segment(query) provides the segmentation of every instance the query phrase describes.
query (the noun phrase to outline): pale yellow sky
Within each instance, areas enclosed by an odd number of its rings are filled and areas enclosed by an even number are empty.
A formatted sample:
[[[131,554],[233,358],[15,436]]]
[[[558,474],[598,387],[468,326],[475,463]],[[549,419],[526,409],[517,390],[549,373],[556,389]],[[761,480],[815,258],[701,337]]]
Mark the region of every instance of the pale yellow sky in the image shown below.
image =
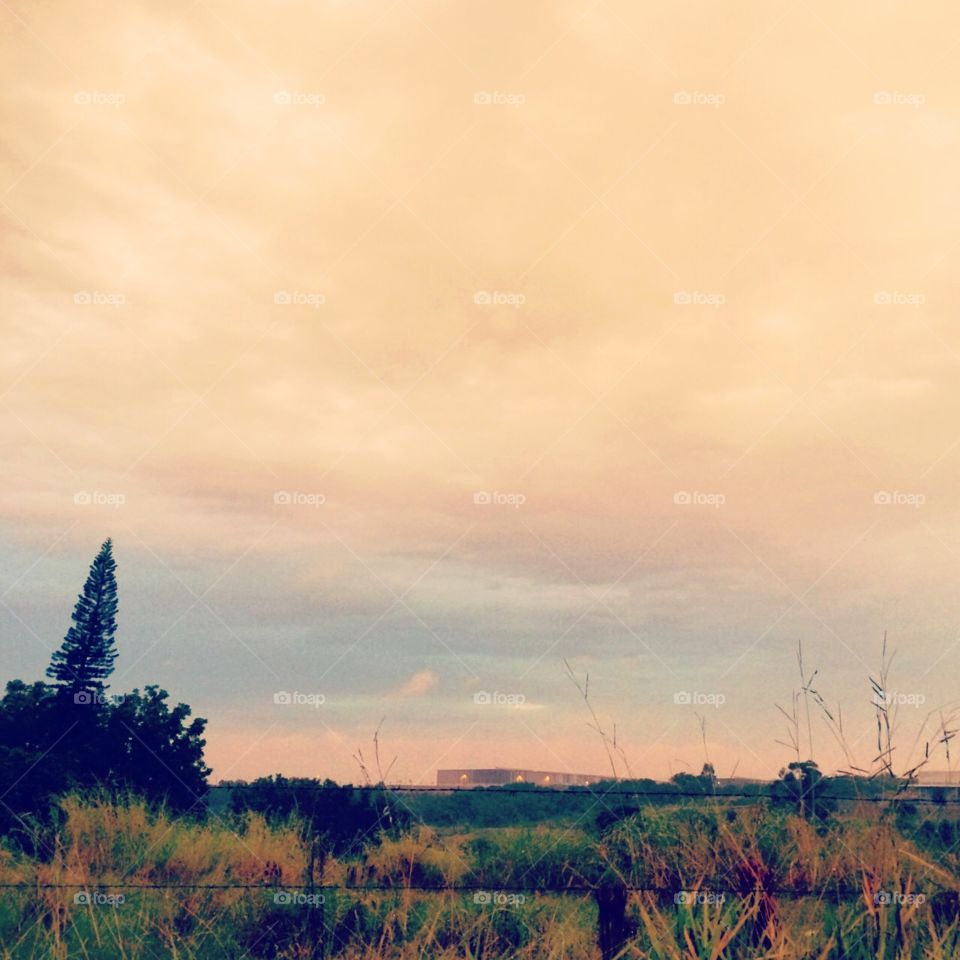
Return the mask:
[[[825,695],[866,721],[867,674],[889,629],[903,690],[923,693],[928,708],[954,700],[960,566],[958,331],[960,80],[954,67],[960,17],[953,3],[917,3],[337,2],[108,4],[3,5],[0,214],[3,230],[0,519],[8,541],[1,612],[4,676],[40,676],[99,540],[114,535],[121,572],[121,651],[115,687],[157,680],[209,719],[209,753],[218,776],[284,771],[354,776],[350,753],[385,714],[403,778],[432,780],[434,767],[502,763],[595,769],[600,758],[560,660],[591,671],[596,698],[633,750],[635,770],[658,776],[703,759],[693,712],[672,703],[677,690],[725,694],[711,714],[711,751],[729,769],[763,773],[783,762],[774,703],[789,700],[798,638],[823,670]],[[323,708],[275,708],[274,691],[322,691]],[[525,709],[478,709],[474,692],[522,692]],[[837,761],[824,734],[817,745],[826,767]],[[901,720],[911,738],[925,709]]]

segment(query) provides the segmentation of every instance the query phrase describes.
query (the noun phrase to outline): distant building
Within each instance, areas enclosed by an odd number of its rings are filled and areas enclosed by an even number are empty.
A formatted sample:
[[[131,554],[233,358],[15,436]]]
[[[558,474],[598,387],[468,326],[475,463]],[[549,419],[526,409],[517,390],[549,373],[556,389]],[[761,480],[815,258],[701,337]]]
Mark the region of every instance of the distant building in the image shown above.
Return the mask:
[[[936,801],[943,800],[949,800],[954,801],[960,798],[960,771],[943,771],[921,770],[917,772],[915,780],[905,793],[909,796],[919,797]]]
[[[916,773],[916,784],[920,786],[929,787],[960,787],[960,771],[945,771],[921,770]]]
[[[549,788],[561,788],[571,786],[588,786],[602,780],[609,780],[611,777],[597,774],[583,774],[508,768],[460,769],[441,769],[437,771],[437,787],[452,788],[492,787],[526,783]]]

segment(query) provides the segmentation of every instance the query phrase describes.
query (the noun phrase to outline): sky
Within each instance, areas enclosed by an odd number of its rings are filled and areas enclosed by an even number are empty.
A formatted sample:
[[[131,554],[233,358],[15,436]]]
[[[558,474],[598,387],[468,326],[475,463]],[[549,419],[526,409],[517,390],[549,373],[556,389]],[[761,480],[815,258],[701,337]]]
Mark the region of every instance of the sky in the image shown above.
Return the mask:
[[[770,776],[795,757],[785,716],[800,685],[798,643],[809,683],[842,721],[851,756],[866,768],[876,754],[869,677],[878,675],[886,631],[902,768],[960,699],[960,506],[956,476],[960,461],[960,237],[958,12],[952,3],[632,2],[253,2],[11,3],[1,5],[0,261],[0,680],[42,678],[100,542],[114,538],[120,601],[115,693],[156,682],[205,718],[213,780],[279,772],[357,781],[376,732],[390,781],[431,783],[438,767],[507,766],[604,773],[610,768],[589,708],[623,751],[618,772],[662,778],[712,762],[720,775]],[[815,702],[799,750],[832,771],[849,763]]]

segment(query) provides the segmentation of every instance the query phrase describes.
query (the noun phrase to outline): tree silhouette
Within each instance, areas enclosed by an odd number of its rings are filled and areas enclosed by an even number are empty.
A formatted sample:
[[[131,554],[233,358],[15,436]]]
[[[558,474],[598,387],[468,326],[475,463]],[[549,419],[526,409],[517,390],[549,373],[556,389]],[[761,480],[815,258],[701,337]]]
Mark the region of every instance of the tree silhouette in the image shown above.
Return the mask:
[[[82,702],[83,695],[99,695],[105,688],[104,680],[112,673],[117,653],[114,641],[117,606],[116,565],[112,555],[112,541],[107,538],[93,562],[82,592],[79,596],[72,615],[73,622],[60,649],[54,653],[46,673],[63,690],[74,695],[74,701]]]
[[[824,777],[814,760],[793,761],[784,769],[780,771],[780,779],[772,784],[771,794],[775,801],[792,805],[800,816],[809,819],[824,819],[836,810],[837,804],[835,799],[824,795],[830,783],[829,779]]]
[[[0,700],[0,786],[0,835],[17,835],[21,841],[32,845],[35,825],[53,823],[57,798],[72,790],[108,790],[119,796],[132,793],[181,813],[204,813],[209,770],[203,759],[205,719],[193,717],[187,704],[169,705],[167,692],[154,685],[106,700],[101,696],[117,655],[115,644],[117,593],[112,543],[108,538],[97,554],[73,614],[73,623],[60,649],[53,656],[47,673],[56,683],[9,681]]]
[[[205,804],[207,791],[207,777],[210,772],[203,759],[205,718],[191,718],[191,708],[182,702],[172,707],[167,703],[168,693],[155,685],[147,685],[142,693],[137,688],[106,707],[105,738],[108,765],[100,775],[100,780],[141,795],[151,800],[164,802],[171,810],[201,812]]]

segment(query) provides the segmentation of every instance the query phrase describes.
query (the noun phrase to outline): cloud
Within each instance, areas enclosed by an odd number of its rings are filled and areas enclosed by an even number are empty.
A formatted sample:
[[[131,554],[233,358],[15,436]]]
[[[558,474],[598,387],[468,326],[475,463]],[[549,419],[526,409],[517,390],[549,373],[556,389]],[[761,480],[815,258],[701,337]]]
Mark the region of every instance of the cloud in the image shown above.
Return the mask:
[[[391,692],[389,696],[400,698],[417,698],[424,697],[439,685],[440,678],[433,670],[425,669],[416,672],[397,688]]]
[[[764,655],[726,710],[746,729],[763,730],[801,633],[839,690],[854,689],[885,626],[902,636],[900,668],[923,677],[960,618],[954,570],[960,550],[955,226],[960,210],[950,149],[960,132],[960,80],[948,69],[950,5],[925,18],[893,5],[850,28],[834,4],[813,0],[811,10],[701,8],[692,19],[653,5],[514,4],[342,3],[231,3],[229,29],[198,7],[173,14],[158,0],[102,11],[94,0],[76,0],[67,19],[54,5],[13,3],[0,74],[11,94],[0,103],[4,322],[0,367],[0,523],[11,642],[0,649],[4,674],[41,673],[97,544],[112,533],[121,570],[121,659],[142,684],[161,666],[164,685],[204,707],[211,746],[226,735],[225,707],[240,700],[237,672],[267,684],[312,675],[336,703],[371,712],[388,687],[432,736],[459,737],[473,720],[439,702],[459,681],[536,673],[543,718],[573,714],[559,657],[590,652],[622,730],[669,740],[672,721],[649,706],[657,689],[705,689],[745,649]],[[924,106],[877,105],[861,65],[866,56],[893,91],[898,77],[922,77]],[[921,508],[874,502],[877,490],[926,497]],[[824,41],[825,32],[855,38],[862,57]],[[776,769],[775,748],[754,738],[750,746]]]

